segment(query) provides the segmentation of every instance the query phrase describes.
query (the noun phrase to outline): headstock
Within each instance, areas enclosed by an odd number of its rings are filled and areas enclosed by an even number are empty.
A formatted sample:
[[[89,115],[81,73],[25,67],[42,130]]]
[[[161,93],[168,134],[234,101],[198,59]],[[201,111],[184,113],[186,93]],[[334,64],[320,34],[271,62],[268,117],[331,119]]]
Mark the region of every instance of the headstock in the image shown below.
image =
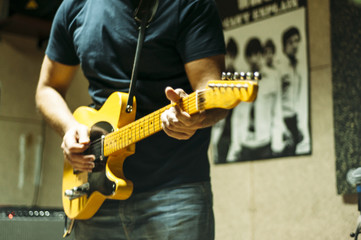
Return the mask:
[[[207,89],[203,92],[199,92],[199,94],[202,94],[202,99],[203,99],[201,108],[205,109],[218,108],[222,108],[229,109],[233,108],[241,102],[251,102],[255,101],[257,95],[258,89],[258,82],[261,78],[261,75],[257,72],[252,73],[236,72],[234,73],[222,73],[222,80],[209,81]]]

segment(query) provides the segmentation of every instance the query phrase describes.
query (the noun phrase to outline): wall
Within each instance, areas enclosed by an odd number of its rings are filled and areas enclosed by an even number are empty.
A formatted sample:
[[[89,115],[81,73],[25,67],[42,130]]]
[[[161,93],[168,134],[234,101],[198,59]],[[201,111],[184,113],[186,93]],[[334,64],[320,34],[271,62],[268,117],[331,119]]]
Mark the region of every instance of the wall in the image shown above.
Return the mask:
[[[337,195],[336,184],[333,118],[330,36],[330,27],[329,0],[324,0],[308,1],[309,54],[310,58],[311,125],[312,129],[313,149],[312,155],[300,157],[212,166],[212,180],[214,192],[216,223],[216,239],[238,240],[283,239],[323,239],[347,239],[356,226],[356,221],[359,214],[356,205],[345,203],[342,196]]]
[[[0,189],[2,193],[0,199],[0,204],[32,204],[35,197],[34,193],[36,178],[36,171],[34,162],[39,161],[38,151],[41,146],[42,134],[42,122],[40,117],[35,114],[34,95],[39,66],[33,63],[39,62],[40,57],[38,52],[34,51],[28,46],[32,43],[22,39],[19,41],[15,38],[3,36],[0,45],[0,87],[1,91],[0,102],[0,130],[1,128],[0,143],[1,152],[0,159],[1,164],[0,173]]]
[[[34,98],[41,65],[45,50],[38,48],[36,39],[22,37],[10,34],[1,34],[0,49],[0,127],[1,131],[0,140],[0,161],[1,165],[0,172],[0,206],[9,205],[24,206],[61,207],[61,186],[63,159],[60,147],[61,138],[43,122],[42,118],[36,109]],[[74,110],[76,106],[91,103],[87,94],[85,79],[79,71],[66,98],[71,102],[70,108]]]
[[[311,119],[313,146],[313,152],[310,156],[212,166],[212,179],[216,220],[216,239],[220,240],[307,239],[347,239],[350,232],[354,230],[358,214],[356,205],[345,203],[342,196],[337,195],[336,189],[332,98],[329,6],[328,0],[308,1],[308,8],[311,87]],[[61,193],[62,155],[59,147],[61,139],[50,129],[44,125],[40,117],[36,112],[33,98],[44,51],[37,49],[35,40],[11,35],[3,35],[0,44],[0,81],[2,85],[0,112],[0,128],[3,134],[0,138],[1,161],[0,176],[0,205],[9,204],[31,204],[35,201],[36,205],[47,207],[61,207]],[[38,194],[34,197],[34,183],[26,188],[18,188],[18,174],[21,156],[18,144],[23,133],[24,148],[30,157],[28,162],[35,162],[38,136],[45,136],[41,183]],[[84,86],[86,82],[80,73],[79,73],[67,97],[71,104],[71,108],[89,103]],[[34,182],[34,170],[30,163],[24,173],[24,182]],[[12,195],[7,197],[4,192]]]

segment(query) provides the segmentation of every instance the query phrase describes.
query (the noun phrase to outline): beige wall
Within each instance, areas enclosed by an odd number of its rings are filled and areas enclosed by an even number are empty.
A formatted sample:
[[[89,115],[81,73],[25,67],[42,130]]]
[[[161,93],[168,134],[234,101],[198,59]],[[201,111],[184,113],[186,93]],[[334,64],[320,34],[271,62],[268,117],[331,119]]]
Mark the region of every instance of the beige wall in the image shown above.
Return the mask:
[[[216,240],[222,240],[301,239],[347,239],[350,232],[354,230],[358,213],[356,204],[344,204],[342,196],[337,195],[336,191],[332,101],[329,7],[328,0],[308,1],[311,95],[311,121],[313,145],[313,152],[310,156],[212,166],[212,179],[216,219]],[[3,35],[0,44],[0,81],[1,85],[0,126],[1,131],[0,142],[1,155],[0,182],[0,205],[9,204],[31,204],[33,199],[37,199],[37,204],[46,207],[61,207],[61,190],[62,158],[60,148],[60,138],[48,127],[44,129],[40,116],[36,113],[33,96],[44,51],[37,49],[35,40],[11,35]],[[89,104],[89,100],[86,94],[86,83],[80,72],[68,95],[72,110],[79,105]],[[37,157],[36,152],[39,147],[40,139],[44,135],[45,142],[41,185],[38,197],[33,196],[34,167]],[[27,185],[21,183],[18,173],[22,171],[22,179]],[[23,158],[24,152],[28,157],[25,163]],[[23,148],[18,148],[21,141]]]
[[[0,127],[1,131],[0,138],[0,194],[0,205],[37,205],[47,207],[61,207],[61,187],[63,158],[60,146],[61,138],[43,122],[41,116],[36,110],[34,99],[35,91],[44,54],[44,49],[38,49],[36,39],[28,38],[10,34],[2,34],[0,44]],[[70,107],[73,111],[77,106],[90,104],[90,99],[87,95],[87,83],[79,71],[76,78],[72,85],[67,97],[70,103]],[[42,169],[40,179],[37,174],[39,168]],[[40,187],[37,193],[37,181],[40,181]],[[44,148],[43,157],[40,155]]]

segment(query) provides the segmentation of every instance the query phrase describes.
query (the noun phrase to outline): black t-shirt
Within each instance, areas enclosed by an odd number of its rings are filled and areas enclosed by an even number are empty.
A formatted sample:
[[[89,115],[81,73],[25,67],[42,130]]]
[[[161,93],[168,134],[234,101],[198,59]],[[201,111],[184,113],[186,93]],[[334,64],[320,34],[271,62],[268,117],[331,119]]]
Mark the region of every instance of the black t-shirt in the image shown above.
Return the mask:
[[[46,53],[50,59],[68,65],[76,65],[80,63],[85,76],[89,81],[89,93],[95,104],[103,104],[109,95],[115,91],[128,92],[138,35],[138,26],[133,17],[134,8],[131,0],[65,0],[60,7],[54,19],[52,30]],[[160,0],[156,14],[146,31],[145,39],[142,51],[136,88],[137,118],[144,116],[170,103],[164,95],[165,87],[181,88],[189,93],[193,91],[185,73],[184,64],[194,60],[225,53],[223,33],[222,28],[214,0]],[[190,140],[182,141],[168,137],[163,131],[145,139],[136,144],[136,153],[127,158],[124,164],[124,172],[127,178],[133,181],[135,186],[135,191],[142,191],[191,182],[209,180],[209,165],[207,153],[210,135],[210,128],[199,130]]]

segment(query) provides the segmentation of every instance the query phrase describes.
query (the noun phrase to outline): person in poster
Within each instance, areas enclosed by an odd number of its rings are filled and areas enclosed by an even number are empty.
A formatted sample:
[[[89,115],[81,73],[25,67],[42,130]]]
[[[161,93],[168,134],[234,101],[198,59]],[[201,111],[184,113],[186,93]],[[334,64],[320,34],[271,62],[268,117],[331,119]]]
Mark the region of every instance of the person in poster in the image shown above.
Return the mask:
[[[275,59],[276,47],[272,39],[267,39],[264,45],[263,52],[263,54],[266,66],[272,69],[276,70]]]
[[[297,54],[301,38],[300,31],[295,27],[290,27],[283,32],[282,36],[282,40],[283,52],[288,60],[289,61],[282,65],[281,73],[282,72],[281,78],[282,88],[282,110],[284,121],[291,135],[292,141],[285,150],[283,155],[296,155],[296,148],[299,143],[304,139],[304,134],[301,127],[299,123],[299,116],[301,87],[302,78],[298,68],[298,63]]]
[[[252,37],[247,43],[245,49],[245,58],[250,72],[260,72],[262,75],[262,80],[259,81],[259,89],[256,101],[252,103],[242,103],[233,109],[231,120],[231,128],[238,130],[231,133],[231,144],[227,156],[227,162],[231,162],[248,160],[263,159],[280,156],[285,146],[283,139],[285,132],[285,128],[282,116],[281,93],[281,87],[277,71],[263,64],[263,47],[260,40],[256,37]]]

